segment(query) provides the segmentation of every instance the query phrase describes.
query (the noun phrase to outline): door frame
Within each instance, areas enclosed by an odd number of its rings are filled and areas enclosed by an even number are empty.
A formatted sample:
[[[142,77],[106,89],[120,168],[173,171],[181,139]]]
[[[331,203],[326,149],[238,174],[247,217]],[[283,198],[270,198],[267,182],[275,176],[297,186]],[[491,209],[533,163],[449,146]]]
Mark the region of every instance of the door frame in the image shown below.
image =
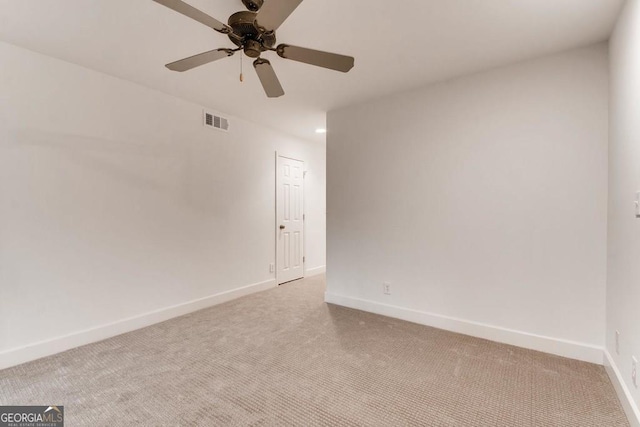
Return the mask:
[[[278,158],[280,157],[301,162],[303,163],[303,202],[302,206],[303,224],[303,241],[302,254],[303,258],[302,273],[303,274],[302,279],[306,278],[306,253],[307,241],[306,237],[307,233],[306,228],[306,173],[307,173],[305,161],[299,158],[280,153],[276,149],[274,159],[274,167],[275,171],[274,178],[274,227],[274,255],[275,276],[276,286],[280,286],[278,278],[278,232],[279,228],[278,217]]]

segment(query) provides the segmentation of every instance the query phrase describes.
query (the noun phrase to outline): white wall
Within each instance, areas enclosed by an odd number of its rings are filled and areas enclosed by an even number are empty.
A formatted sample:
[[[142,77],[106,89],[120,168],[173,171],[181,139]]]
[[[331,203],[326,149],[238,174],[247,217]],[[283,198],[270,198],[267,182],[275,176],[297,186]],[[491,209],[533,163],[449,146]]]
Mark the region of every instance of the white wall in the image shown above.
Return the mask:
[[[640,219],[635,218],[635,195],[640,189],[640,0],[628,0],[610,42],[611,64],[609,176],[608,276],[607,293],[607,350],[612,363],[626,386],[631,401],[635,402],[635,419],[640,426],[640,391],[633,386],[631,380],[631,355],[640,358]],[[620,332],[620,355],[615,352],[615,330]]]
[[[605,318],[608,95],[608,47],[603,44],[447,82],[354,107],[328,113],[327,167],[328,171],[328,301],[519,345],[602,363]],[[392,296],[382,294],[382,282],[392,282]]]
[[[307,269],[325,266],[325,144],[302,141],[233,117],[229,135],[202,127],[202,107],[137,85],[0,42],[0,267],[0,354],[8,365],[11,354],[41,341],[54,339],[254,284],[274,284],[268,265],[275,260],[275,150],[306,160]],[[24,350],[13,362],[35,355]]]

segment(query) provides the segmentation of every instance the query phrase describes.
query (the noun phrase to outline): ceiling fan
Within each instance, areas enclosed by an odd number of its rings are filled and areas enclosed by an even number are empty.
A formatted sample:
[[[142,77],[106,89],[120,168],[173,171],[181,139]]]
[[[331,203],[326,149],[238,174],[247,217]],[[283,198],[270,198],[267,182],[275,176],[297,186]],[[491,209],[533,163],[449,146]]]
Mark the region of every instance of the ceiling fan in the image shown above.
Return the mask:
[[[197,21],[227,36],[237,47],[232,49],[222,48],[195,55],[166,65],[169,70],[182,72],[228,57],[241,50],[249,57],[256,58],[253,64],[260,81],[268,97],[275,98],[284,95],[284,91],[270,62],[259,56],[266,51],[273,51],[283,58],[342,72],[347,72],[354,67],[354,58],[347,56],[284,44],[274,47],[276,40],[276,31],[294,10],[298,7],[302,0],[241,0],[248,10],[235,13],[228,18],[228,25],[221,22],[181,0],[153,0],[156,2]]]

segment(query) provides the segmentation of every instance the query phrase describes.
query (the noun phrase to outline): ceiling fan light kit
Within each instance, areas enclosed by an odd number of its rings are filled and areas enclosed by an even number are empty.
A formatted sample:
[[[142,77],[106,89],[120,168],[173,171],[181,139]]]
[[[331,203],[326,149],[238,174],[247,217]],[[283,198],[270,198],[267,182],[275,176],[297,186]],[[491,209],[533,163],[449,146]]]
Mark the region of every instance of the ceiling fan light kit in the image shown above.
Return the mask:
[[[353,68],[355,62],[353,57],[284,44],[276,45],[276,31],[303,0],[241,0],[248,10],[235,13],[230,16],[227,25],[180,0],[152,0],[179,13],[195,20],[229,37],[236,47],[232,49],[222,48],[195,55],[166,65],[167,68],[173,71],[183,72],[233,55],[241,49],[247,57],[254,58],[254,67],[265,92],[269,98],[276,98],[285,94],[269,60],[261,58],[262,52],[273,51],[281,58],[342,72],[347,72]]]

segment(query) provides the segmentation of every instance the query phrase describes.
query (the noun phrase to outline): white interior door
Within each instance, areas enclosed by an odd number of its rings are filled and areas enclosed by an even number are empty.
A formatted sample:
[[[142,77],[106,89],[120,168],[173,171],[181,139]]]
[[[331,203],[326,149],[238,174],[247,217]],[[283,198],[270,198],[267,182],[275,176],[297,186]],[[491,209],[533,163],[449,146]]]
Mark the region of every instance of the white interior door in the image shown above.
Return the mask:
[[[277,189],[276,193],[277,202],[276,222],[277,244],[277,280],[279,284],[302,278],[305,274],[303,265],[304,259],[303,251],[304,245],[303,207],[304,195],[304,162],[279,156],[277,156],[277,177],[276,181]]]

